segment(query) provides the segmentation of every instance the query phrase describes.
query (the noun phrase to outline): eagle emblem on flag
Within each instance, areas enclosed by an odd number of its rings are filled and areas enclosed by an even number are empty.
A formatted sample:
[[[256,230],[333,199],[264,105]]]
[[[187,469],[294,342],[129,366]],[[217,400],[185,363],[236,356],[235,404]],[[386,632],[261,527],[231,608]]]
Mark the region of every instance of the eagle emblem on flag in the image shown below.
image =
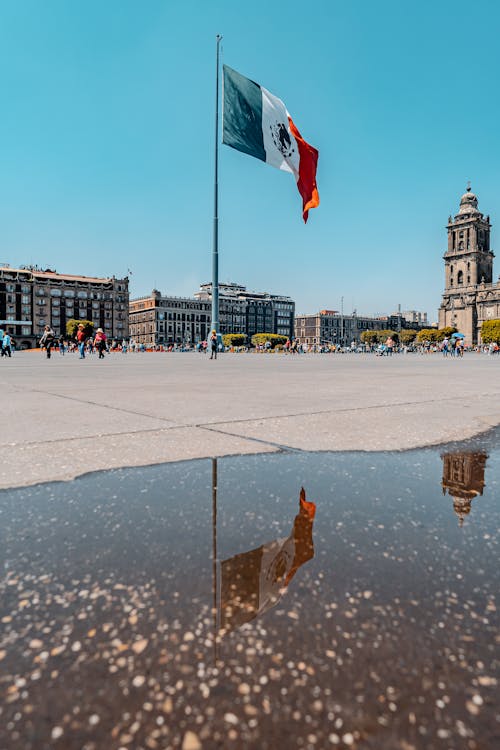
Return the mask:
[[[276,122],[274,125],[270,125],[270,128],[273,142],[276,147],[285,158],[289,158],[294,153],[295,149],[293,146],[288,129],[284,123],[280,122]]]

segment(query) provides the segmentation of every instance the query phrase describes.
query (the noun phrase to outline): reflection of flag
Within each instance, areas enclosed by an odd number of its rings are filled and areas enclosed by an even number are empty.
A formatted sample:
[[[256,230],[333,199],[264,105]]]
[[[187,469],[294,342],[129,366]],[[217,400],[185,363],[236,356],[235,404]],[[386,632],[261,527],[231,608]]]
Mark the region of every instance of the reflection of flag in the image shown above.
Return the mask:
[[[233,630],[268,610],[277,603],[299,567],[314,556],[312,533],[315,505],[305,500],[305,493],[303,488],[301,492],[300,512],[295,518],[292,532],[287,539],[275,540],[245,553],[240,554],[221,562],[221,586],[220,627],[227,631]]]
[[[282,170],[293,173],[303,200],[303,218],[306,223],[308,216],[308,209],[319,206],[319,196],[316,184],[316,175],[318,151],[303,139],[291,118],[283,102],[261,86],[224,65],[223,143],[257,158]]]

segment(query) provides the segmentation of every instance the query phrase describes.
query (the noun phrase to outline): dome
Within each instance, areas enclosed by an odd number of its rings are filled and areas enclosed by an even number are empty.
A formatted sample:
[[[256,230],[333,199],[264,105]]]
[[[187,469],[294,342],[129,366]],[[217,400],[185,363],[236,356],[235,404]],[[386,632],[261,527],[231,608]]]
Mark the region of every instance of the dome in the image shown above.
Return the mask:
[[[470,186],[468,186],[467,190],[461,198],[460,202],[460,206],[459,213],[465,213],[478,212],[478,199],[476,195],[470,190]]]

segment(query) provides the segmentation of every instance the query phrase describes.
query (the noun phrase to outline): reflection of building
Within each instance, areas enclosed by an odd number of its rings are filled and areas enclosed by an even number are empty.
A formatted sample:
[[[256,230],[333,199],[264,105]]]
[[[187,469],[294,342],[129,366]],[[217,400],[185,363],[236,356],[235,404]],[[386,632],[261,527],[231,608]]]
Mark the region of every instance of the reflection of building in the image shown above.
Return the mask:
[[[85,319],[94,322],[94,328],[102,327],[108,338],[128,338],[128,278],[118,279],[114,277],[106,278],[89,277],[57,273],[48,269],[43,271],[34,267],[16,269],[8,267],[0,267],[0,323],[15,339],[18,348],[28,348],[36,346],[46,324],[50,325],[58,335],[66,333],[66,322],[70,319]]]
[[[453,499],[453,505],[462,525],[464,517],[470,512],[472,500],[478,495],[482,495],[485,484],[484,477],[487,454],[483,452],[465,452],[461,453],[450,453],[442,455],[443,463],[443,476],[442,483],[443,495],[447,492]]]
[[[448,219],[448,248],[444,255],[445,267],[445,287],[439,312],[439,327],[453,326],[465,334],[465,342],[469,345],[481,342],[481,325],[486,320],[500,318],[500,282],[493,282],[493,261],[494,255],[490,247],[490,237],[491,225],[489,216],[484,216],[478,209],[478,198],[468,187],[467,192],[462,196],[458,214]]]

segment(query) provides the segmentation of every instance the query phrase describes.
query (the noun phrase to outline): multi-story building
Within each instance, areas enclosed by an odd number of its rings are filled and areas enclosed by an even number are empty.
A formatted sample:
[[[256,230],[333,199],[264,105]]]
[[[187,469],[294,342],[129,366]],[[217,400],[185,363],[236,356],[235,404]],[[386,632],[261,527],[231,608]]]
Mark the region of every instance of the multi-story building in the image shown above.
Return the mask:
[[[329,310],[323,310],[315,314],[295,316],[295,337],[300,344],[332,344],[349,345],[353,340],[359,342],[362,333],[367,330],[383,330],[388,328],[388,319],[365,317],[356,314],[348,315],[343,315],[337,311]]]
[[[445,287],[439,312],[439,327],[454,326],[465,335],[465,344],[470,345],[481,342],[481,327],[485,320],[500,318],[500,281],[493,282],[493,261],[494,255],[490,247],[490,239],[491,225],[489,216],[484,216],[478,209],[478,199],[468,185],[467,192],[461,197],[459,210],[455,217],[450,216],[447,224],[448,240],[448,247],[443,257],[445,265]]]
[[[13,337],[18,348],[30,348],[36,346],[45,326],[50,325],[57,335],[65,335],[67,321],[73,318],[91,320],[96,328],[101,326],[110,340],[128,338],[128,303],[129,299],[128,279],[88,277],[58,273],[49,269],[43,270],[33,267],[15,269],[4,265],[0,270],[0,323]]]
[[[249,339],[256,333],[272,333],[284,335],[289,337],[293,336],[294,326],[295,302],[288,296],[276,295],[265,292],[257,292],[249,291],[243,286],[232,283],[219,284],[219,312],[221,333],[245,333]],[[211,302],[212,294],[212,283],[201,284],[199,291],[194,295],[198,299]]]
[[[208,338],[211,314],[211,306],[208,302],[190,298],[163,296],[159,290],[153,290],[151,295],[131,300],[129,307],[129,323],[131,339],[137,343],[147,346],[178,344],[192,344]]]
[[[419,327],[426,327],[429,325],[428,316],[427,312],[422,312],[414,310],[408,310],[401,313],[407,324],[415,325]]]
[[[207,338],[209,334],[211,322],[212,284],[203,284],[193,298],[164,296],[157,290],[153,290],[151,295],[131,300],[129,307],[130,336],[136,343],[148,346],[178,344],[194,344]],[[220,333],[245,333],[249,338],[257,332],[278,333],[288,336],[292,336],[295,304],[290,298],[266,293],[248,292],[245,287],[235,284],[221,284],[219,288]]]

